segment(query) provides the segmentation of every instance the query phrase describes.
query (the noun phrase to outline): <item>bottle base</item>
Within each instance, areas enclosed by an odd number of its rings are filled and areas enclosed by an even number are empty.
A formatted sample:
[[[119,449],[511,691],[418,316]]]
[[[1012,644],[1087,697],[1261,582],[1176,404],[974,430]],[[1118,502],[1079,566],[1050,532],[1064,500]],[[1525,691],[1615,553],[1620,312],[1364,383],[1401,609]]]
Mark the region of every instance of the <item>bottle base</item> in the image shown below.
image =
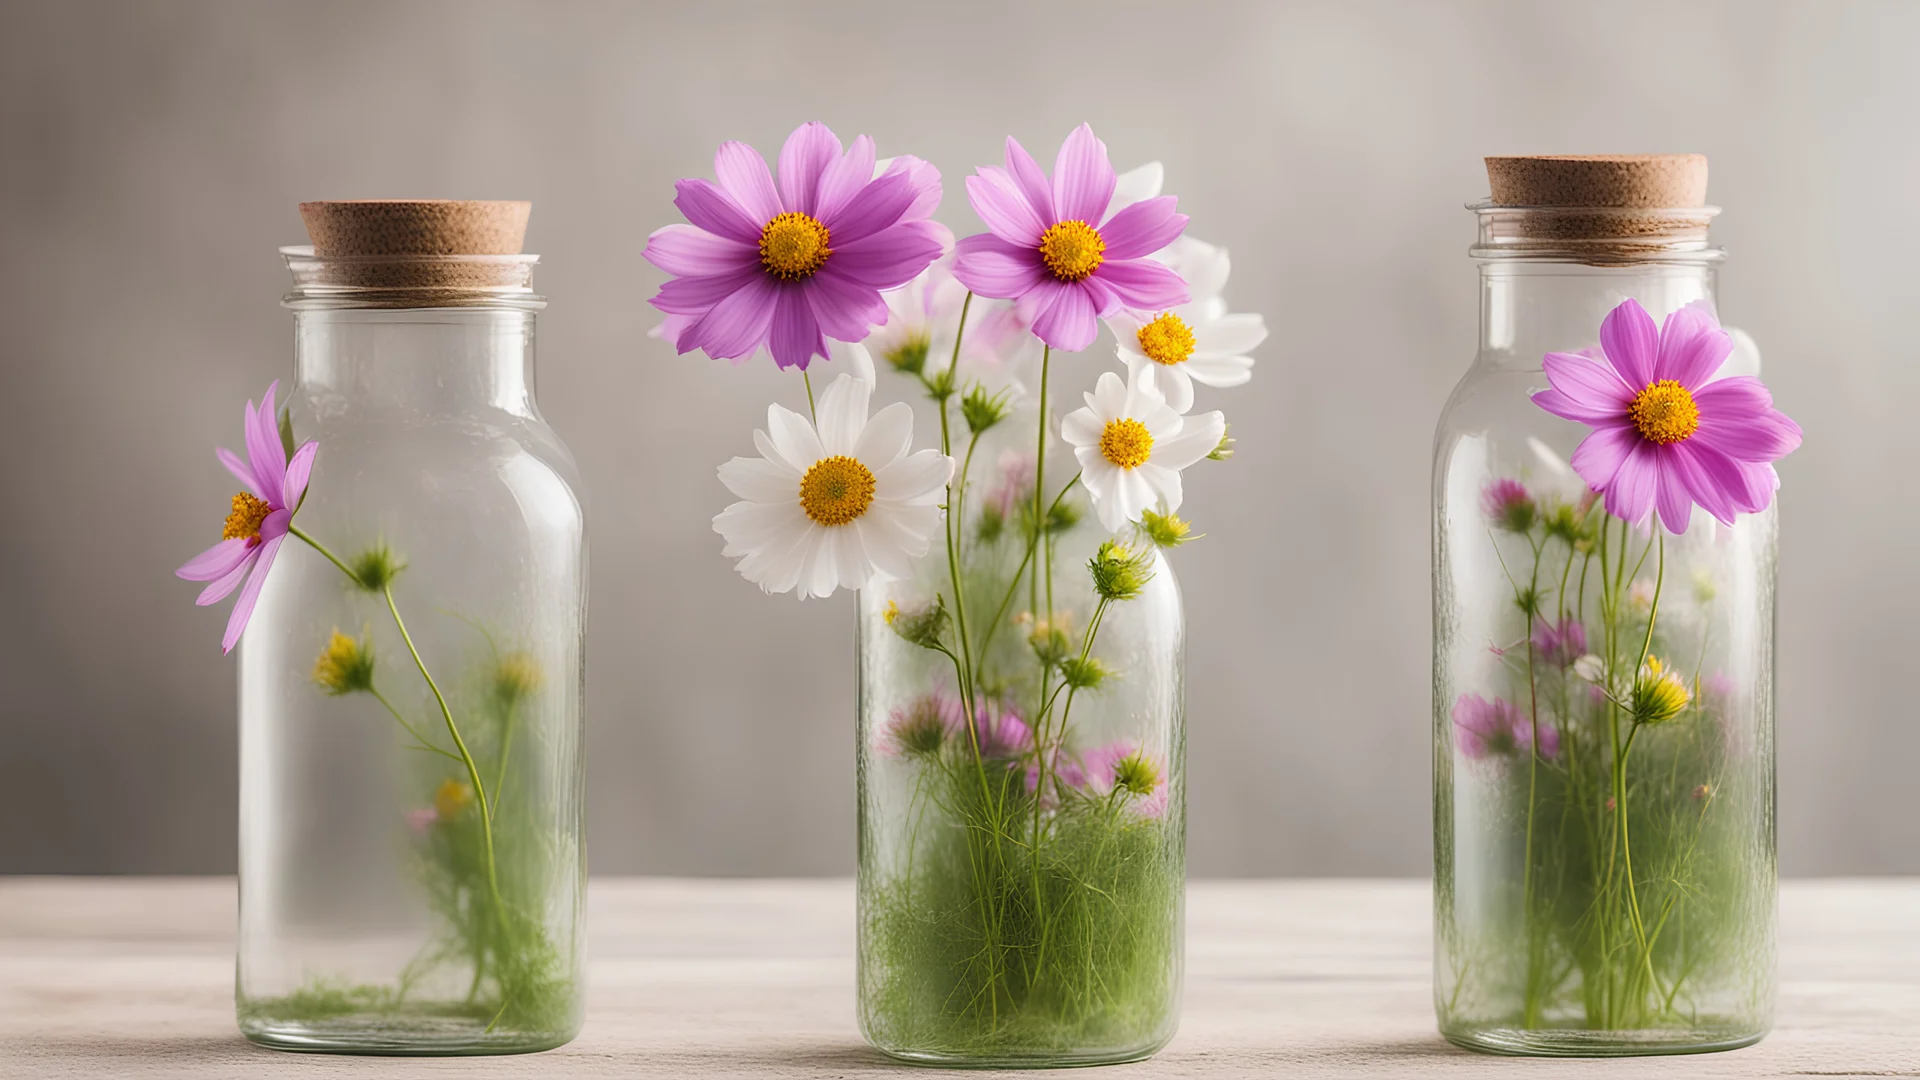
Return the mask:
[[[1104,1066],[1132,1063],[1150,1058],[1165,1046],[1168,1038],[1151,1044],[1129,1048],[1080,1051],[1029,1051],[1009,1050],[969,1053],[889,1047],[869,1042],[878,1051],[890,1059],[906,1064],[934,1068],[959,1069],[1042,1069]]]
[[[273,1049],[297,1052],[378,1056],[466,1056],[534,1053],[562,1046],[574,1038],[578,1030],[549,1032],[487,1032],[483,1025],[472,1023],[425,1023],[352,1017],[316,1022],[280,1022],[242,1021],[239,1030],[250,1042]]]
[[[1713,1029],[1608,1031],[1573,1029],[1478,1028],[1455,1030],[1442,1029],[1441,1035],[1453,1045],[1476,1052],[1505,1056],[1572,1057],[1621,1057],[1671,1055],[1720,1052],[1753,1045],[1766,1036],[1768,1029]]]

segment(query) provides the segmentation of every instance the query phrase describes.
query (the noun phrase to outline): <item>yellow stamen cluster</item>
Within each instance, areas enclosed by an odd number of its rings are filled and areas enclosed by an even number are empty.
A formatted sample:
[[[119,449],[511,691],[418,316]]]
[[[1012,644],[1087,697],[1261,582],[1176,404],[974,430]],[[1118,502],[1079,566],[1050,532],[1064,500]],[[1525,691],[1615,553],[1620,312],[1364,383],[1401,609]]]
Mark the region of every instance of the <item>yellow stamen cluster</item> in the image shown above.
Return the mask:
[[[1180,317],[1172,312],[1165,312],[1141,327],[1137,333],[1138,345],[1148,358],[1162,365],[1176,365],[1187,361],[1195,351],[1196,343],[1192,330]]]
[[[1633,693],[1633,711],[1638,722],[1657,723],[1672,719],[1685,709],[1692,699],[1686,686],[1675,673],[1668,670],[1657,657],[1649,656]]]
[[[1641,435],[1648,440],[1663,445],[1681,441],[1693,435],[1699,426],[1699,410],[1690,392],[1676,380],[1665,379],[1652,382],[1636,396],[1629,407],[1629,415]]]
[[[1153,445],[1153,437],[1144,424],[1134,418],[1122,418],[1108,421],[1103,430],[1100,442],[1101,454],[1112,464],[1122,469],[1130,470],[1148,462]]]
[[[271,508],[267,502],[247,492],[240,492],[233,497],[231,511],[224,524],[222,539],[252,539],[259,536],[263,521],[271,513]]]
[[[802,477],[799,495],[800,504],[809,518],[823,526],[839,526],[848,524],[866,513],[875,495],[877,484],[873,473],[857,459],[842,454],[818,460]]]
[[[371,690],[373,683],[374,659],[367,643],[347,635],[335,628],[316,661],[311,676],[313,681],[329,693],[335,695]]]
[[[452,779],[443,780],[436,792],[432,801],[439,821],[452,821],[460,815],[473,803],[474,798],[473,789],[469,786]]]
[[[775,216],[763,227],[759,248],[762,264],[769,273],[782,280],[790,281],[805,279],[820,269],[831,253],[828,229],[819,221],[809,215],[795,212],[786,212]]]
[[[1104,260],[1105,241],[1098,231],[1083,221],[1070,220],[1055,223],[1044,231],[1038,249],[1049,271],[1060,281],[1077,282],[1091,276]]]

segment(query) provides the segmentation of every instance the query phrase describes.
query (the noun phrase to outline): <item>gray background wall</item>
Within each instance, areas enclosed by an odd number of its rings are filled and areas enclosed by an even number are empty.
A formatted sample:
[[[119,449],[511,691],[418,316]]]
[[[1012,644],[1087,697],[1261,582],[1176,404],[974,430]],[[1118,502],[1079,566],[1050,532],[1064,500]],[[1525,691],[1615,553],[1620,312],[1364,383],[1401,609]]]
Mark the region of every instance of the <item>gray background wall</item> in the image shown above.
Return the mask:
[[[1430,426],[1475,340],[1470,201],[1485,193],[1485,152],[1705,151],[1727,246],[1722,311],[1760,339],[1779,401],[1807,428],[1806,448],[1785,463],[1780,647],[1781,855],[1787,873],[1920,872],[1920,827],[1911,780],[1920,745],[1907,682],[1916,648],[1914,536],[1920,213],[1920,5],[1839,3],[1403,4],[848,3],[756,4],[10,4],[0,11],[0,770],[0,872],[232,870],[236,779],[233,667],[214,647],[226,610],[200,611],[170,570],[204,545],[230,487],[207,446],[232,435],[237,403],[289,368],[290,334],[275,246],[302,241],[300,199],[429,196],[534,200],[529,249],[543,254],[542,404],[581,462],[593,511],[590,809],[594,868],[599,872],[841,874],[852,868],[850,597],[810,604],[763,596],[734,576],[707,521],[728,500],[711,467],[739,451],[779,384],[767,365],[736,372],[645,338],[657,275],[638,258],[646,233],[672,219],[672,180],[707,173],[718,141],[741,138],[767,151],[808,117],[938,162],[951,184],[942,217],[962,233],[978,230],[957,183],[1011,131],[1046,158],[1073,123],[1090,120],[1123,166],[1158,157],[1197,234],[1232,247],[1235,307],[1263,310],[1274,330],[1251,385],[1228,400],[1241,455],[1189,482],[1212,536],[1181,567],[1191,612],[1191,854],[1195,874],[1423,874],[1429,865],[1427,487]]]

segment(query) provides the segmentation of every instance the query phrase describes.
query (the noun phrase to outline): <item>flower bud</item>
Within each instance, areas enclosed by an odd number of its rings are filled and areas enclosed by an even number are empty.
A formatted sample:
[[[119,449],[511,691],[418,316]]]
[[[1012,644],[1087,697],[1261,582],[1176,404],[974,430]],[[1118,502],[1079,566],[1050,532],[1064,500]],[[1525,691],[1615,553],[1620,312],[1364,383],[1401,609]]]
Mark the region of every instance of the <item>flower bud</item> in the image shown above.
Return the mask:
[[[355,639],[335,628],[316,661],[311,678],[330,695],[339,696],[355,692],[371,691],[373,684],[375,663],[370,638]]]
[[[1111,539],[1102,543],[1089,564],[1095,590],[1103,599],[1111,601],[1127,600],[1138,596],[1153,575],[1151,568],[1152,550],[1137,553],[1125,545]]]

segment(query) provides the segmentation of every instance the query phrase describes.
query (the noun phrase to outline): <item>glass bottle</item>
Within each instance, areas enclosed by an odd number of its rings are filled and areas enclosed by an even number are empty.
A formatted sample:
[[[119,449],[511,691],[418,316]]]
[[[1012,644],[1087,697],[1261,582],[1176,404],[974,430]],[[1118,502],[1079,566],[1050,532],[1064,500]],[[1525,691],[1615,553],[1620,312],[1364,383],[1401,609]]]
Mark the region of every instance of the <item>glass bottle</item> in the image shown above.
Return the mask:
[[[1769,1031],[1774,995],[1775,860],[1773,707],[1776,510],[1738,515],[1730,528],[1696,507],[1684,533],[1612,517],[1568,465],[1588,428],[1545,412],[1529,396],[1547,387],[1543,354],[1596,348],[1602,318],[1630,298],[1658,320],[1690,303],[1713,304],[1720,251],[1708,242],[1704,157],[1488,160],[1495,200],[1479,206],[1480,350],[1438,423],[1434,464],[1435,1003],[1443,1035],[1472,1050],[1534,1055],[1630,1055],[1720,1050],[1751,1044]],[[1757,350],[1733,329],[1734,351],[1719,375],[1758,374]]]
[[[899,1060],[951,1066],[1046,1067],[1136,1061],[1157,1051],[1175,1033],[1182,981],[1184,874],[1184,625],[1180,589],[1167,557],[1143,537],[1113,539],[1085,514],[1084,495],[1072,486],[1072,458],[1056,443],[1038,486],[1033,479],[1038,414],[1030,408],[992,431],[972,454],[953,528],[958,558],[949,564],[937,543],[916,577],[863,589],[858,614],[858,989],[861,1026],[870,1043]],[[967,619],[956,619],[954,578],[961,584]],[[1034,544],[1036,520],[1047,522],[1043,543]]]
[[[571,456],[536,410],[533,389],[535,315],[545,304],[528,286],[536,256],[518,254],[528,203],[308,203],[302,209],[318,248],[283,249],[294,276],[295,380],[282,421],[283,438],[319,443],[308,492],[243,640],[240,681],[241,774],[238,1017],[248,1039],[284,1049],[401,1054],[510,1053],[564,1044],[580,1028],[585,870],[583,824],[584,520]]]

